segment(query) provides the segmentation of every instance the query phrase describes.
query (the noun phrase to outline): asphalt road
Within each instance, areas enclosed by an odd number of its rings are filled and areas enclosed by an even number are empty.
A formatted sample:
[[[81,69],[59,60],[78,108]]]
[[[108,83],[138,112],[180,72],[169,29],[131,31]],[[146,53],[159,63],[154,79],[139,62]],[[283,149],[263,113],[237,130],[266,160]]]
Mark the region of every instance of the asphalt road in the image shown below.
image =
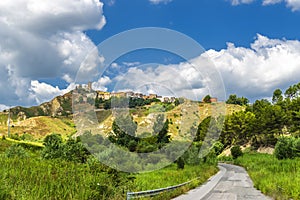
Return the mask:
[[[227,164],[219,164],[220,171],[203,185],[197,188],[190,191],[186,194],[179,196],[173,200],[271,200],[271,198],[264,195],[258,190],[253,187],[253,183],[249,177],[249,176],[244,168],[238,166]]]

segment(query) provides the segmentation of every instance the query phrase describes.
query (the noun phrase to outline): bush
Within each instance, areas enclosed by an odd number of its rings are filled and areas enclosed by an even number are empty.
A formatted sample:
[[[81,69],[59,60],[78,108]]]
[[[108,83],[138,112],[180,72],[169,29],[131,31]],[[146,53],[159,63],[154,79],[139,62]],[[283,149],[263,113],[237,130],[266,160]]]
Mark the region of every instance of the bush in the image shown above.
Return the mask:
[[[10,138],[14,140],[16,140],[20,141],[21,140],[18,134],[16,132],[15,134],[11,134]]]
[[[90,154],[88,151],[81,142],[79,138],[74,139],[70,138],[69,138],[66,143],[61,147],[64,154],[62,154],[62,158],[63,158],[69,161],[84,163],[86,162],[89,154]]]
[[[216,165],[217,163],[217,158],[215,150],[212,148],[205,157],[203,157],[204,164],[205,163],[213,165]]]
[[[224,149],[224,146],[221,142],[217,141],[219,142],[214,143],[213,147],[216,154],[216,155],[220,155]]]
[[[184,169],[185,163],[183,158],[181,157],[179,157],[176,163],[177,163],[177,169]]]
[[[44,145],[45,147],[42,152],[42,157],[46,159],[53,159],[62,157],[64,153],[63,150],[63,143],[61,135],[57,134],[53,134],[46,136],[46,138],[44,140]]]
[[[233,158],[234,159],[235,159],[243,155],[243,153],[240,147],[241,146],[233,146],[231,149],[231,154]]]
[[[292,159],[300,156],[300,139],[297,139],[293,137],[283,137],[279,138],[277,143],[275,147],[274,155],[275,155],[277,159],[281,160],[282,159]]]
[[[295,140],[293,145],[294,149],[294,153],[296,157],[300,157],[300,138],[299,138]]]
[[[61,136],[62,135],[56,134],[50,134],[52,135],[48,135],[44,140],[44,143],[45,147],[42,152],[42,157],[46,159],[54,159],[59,158],[74,162],[85,163],[89,154],[90,154],[87,149],[86,149],[82,143],[79,138],[73,139],[74,138],[70,138],[65,142],[67,143],[63,143]]]
[[[16,157],[23,158],[28,157],[28,155],[25,149],[22,147],[16,144],[11,146],[6,150],[6,152],[5,153],[8,158]]]

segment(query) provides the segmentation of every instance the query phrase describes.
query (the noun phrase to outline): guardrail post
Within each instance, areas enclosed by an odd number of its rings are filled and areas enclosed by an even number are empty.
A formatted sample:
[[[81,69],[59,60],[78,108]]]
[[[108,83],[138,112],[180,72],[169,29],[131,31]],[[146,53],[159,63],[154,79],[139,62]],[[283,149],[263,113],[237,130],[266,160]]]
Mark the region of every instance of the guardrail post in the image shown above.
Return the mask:
[[[130,196],[128,191],[126,195],[126,200],[130,200]]]

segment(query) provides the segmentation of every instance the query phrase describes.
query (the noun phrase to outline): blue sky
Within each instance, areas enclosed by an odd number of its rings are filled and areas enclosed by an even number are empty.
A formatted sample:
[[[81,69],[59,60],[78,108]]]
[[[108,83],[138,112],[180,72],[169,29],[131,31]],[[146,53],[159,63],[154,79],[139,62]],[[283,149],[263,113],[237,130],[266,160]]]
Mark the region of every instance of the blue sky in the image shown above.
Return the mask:
[[[277,87],[283,90],[290,85],[299,81],[300,73],[300,25],[300,1],[296,0],[185,0],[87,0],[72,1],[68,0],[47,0],[43,1],[35,0],[30,1],[18,0],[13,2],[9,0],[3,0],[0,7],[0,71],[2,75],[0,82],[0,110],[9,106],[20,105],[27,106],[39,104],[71,90],[74,86],[75,77],[82,62],[92,49],[105,40],[121,32],[136,28],[147,27],[160,27],[175,30],[187,35],[202,45],[219,72],[224,82],[226,95],[235,93],[241,96],[245,96],[252,100],[259,98],[269,98]],[[167,80],[174,80],[179,74],[192,86],[192,90],[200,97],[208,93],[204,78],[198,73],[191,72],[191,66],[183,60],[166,52],[152,50],[136,51],[117,59],[106,73],[95,82],[94,86],[98,89],[112,91],[116,84],[125,84],[122,89],[136,89],[134,85],[143,85],[144,83],[135,77],[150,77],[158,80],[157,84],[161,84]],[[181,88],[174,82],[169,85],[174,85],[173,91],[178,92]],[[198,64],[201,60],[201,54],[191,61]],[[147,63],[160,63],[153,66],[150,72]],[[159,88],[151,88],[147,91],[162,92]],[[106,59],[99,56],[96,60],[100,62]],[[176,73],[171,76],[168,70]]]
[[[260,1],[256,1],[255,3],[232,6],[230,2],[222,0],[175,0],[167,4],[161,4],[157,5],[151,4],[146,0],[117,0],[113,6],[104,6],[104,14],[108,22],[103,29],[99,31],[88,31],[87,34],[95,43],[99,43],[104,40],[120,32],[139,27],[163,27],[172,29],[186,34],[196,40],[206,49],[214,49],[219,50],[226,47],[226,42],[232,42],[240,46],[244,46],[248,47],[257,33],[273,38],[299,39],[300,35],[299,21],[300,17],[300,12],[292,12],[291,9],[286,7],[284,3],[267,6],[262,6]]]

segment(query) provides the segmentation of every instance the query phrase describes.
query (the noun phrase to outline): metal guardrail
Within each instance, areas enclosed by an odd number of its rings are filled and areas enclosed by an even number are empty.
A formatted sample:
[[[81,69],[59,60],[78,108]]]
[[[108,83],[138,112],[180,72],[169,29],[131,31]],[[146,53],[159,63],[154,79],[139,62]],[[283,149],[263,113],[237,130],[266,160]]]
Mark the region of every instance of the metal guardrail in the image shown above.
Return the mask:
[[[173,190],[188,184],[200,178],[200,177],[194,179],[184,183],[178,185],[166,187],[167,188],[163,188],[152,190],[143,191],[137,192],[127,192],[126,200],[127,199],[128,200],[136,198],[147,197],[155,196],[161,194],[161,193]]]

